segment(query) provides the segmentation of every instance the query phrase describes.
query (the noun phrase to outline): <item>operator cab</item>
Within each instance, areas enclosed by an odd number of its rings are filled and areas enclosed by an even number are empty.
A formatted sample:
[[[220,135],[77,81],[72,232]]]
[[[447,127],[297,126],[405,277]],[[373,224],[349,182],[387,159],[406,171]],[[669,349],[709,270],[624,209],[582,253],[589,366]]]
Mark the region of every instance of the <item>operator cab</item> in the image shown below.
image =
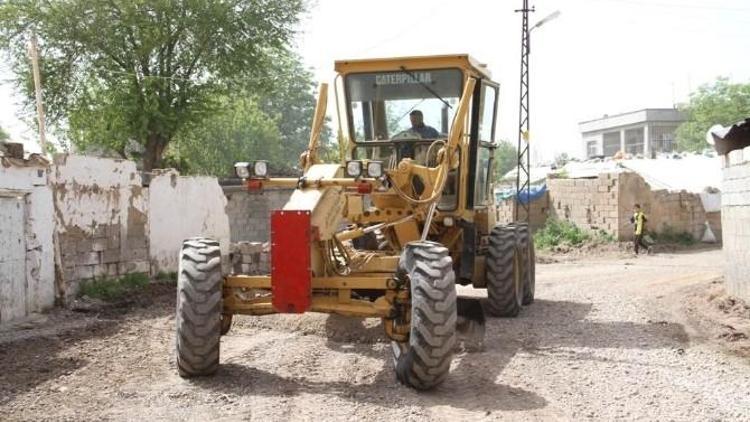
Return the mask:
[[[471,108],[466,125],[469,143],[461,142],[461,166],[467,166],[470,173],[468,190],[461,196],[457,175],[458,169],[451,171],[438,208],[444,211],[485,206],[489,202],[492,156],[494,147],[498,85],[491,81],[489,71],[467,55],[453,55],[343,61],[336,61],[336,69],[340,76],[337,80],[337,101],[344,103],[340,132],[349,139],[352,160],[381,160],[385,167],[392,169],[404,158],[411,158],[421,165],[435,166],[438,151],[448,137],[465,82],[470,76],[478,80],[472,99]],[[463,206],[459,203],[460,197],[465,200]]]

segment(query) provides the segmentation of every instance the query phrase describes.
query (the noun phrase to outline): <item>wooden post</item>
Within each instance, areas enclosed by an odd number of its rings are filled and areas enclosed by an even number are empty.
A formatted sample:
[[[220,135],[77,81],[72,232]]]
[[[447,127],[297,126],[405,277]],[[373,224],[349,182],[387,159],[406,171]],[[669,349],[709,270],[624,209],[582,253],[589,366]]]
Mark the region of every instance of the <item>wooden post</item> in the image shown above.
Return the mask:
[[[38,46],[36,34],[32,33],[29,52],[31,58],[35,91],[39,130],[39,140],[42,152],[42,155],[47,155],[46,146],[46,136],[45,119],[40,72],[39,67]]]

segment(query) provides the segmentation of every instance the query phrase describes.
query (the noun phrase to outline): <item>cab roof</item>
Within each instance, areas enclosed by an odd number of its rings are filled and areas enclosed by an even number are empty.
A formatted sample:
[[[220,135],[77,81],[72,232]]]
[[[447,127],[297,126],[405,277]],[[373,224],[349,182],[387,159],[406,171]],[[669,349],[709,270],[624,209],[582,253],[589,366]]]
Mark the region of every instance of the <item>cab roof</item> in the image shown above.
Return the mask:
[[[456,54],[454,55],[410,56],[400,57],[345,60],[337,60],[334,67],[335,71],[341,74],[386,71],[400,71],[402,66],[409,70],[452,68],[460,68],[475,76],[484,78],[491,79],[491,73],[485,64],[481,63],[467,54]]]

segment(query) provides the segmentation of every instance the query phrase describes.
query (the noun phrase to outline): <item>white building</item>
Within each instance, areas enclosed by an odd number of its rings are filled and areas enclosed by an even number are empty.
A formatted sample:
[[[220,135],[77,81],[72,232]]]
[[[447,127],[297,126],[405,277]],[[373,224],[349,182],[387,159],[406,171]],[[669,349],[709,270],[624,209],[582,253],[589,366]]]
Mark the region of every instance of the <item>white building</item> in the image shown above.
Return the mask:
[[[680,124],[685,121],[684,115],[676,109],[645,109],[636,111],[609,116],[579,123],[579,127],[583,140],[584,153],[587,158],[598,156],[611,157],[619,151],[636,155],[640,154],[647,157],[654,155],[658,152],[672,152],[674,148],[675,131]]]

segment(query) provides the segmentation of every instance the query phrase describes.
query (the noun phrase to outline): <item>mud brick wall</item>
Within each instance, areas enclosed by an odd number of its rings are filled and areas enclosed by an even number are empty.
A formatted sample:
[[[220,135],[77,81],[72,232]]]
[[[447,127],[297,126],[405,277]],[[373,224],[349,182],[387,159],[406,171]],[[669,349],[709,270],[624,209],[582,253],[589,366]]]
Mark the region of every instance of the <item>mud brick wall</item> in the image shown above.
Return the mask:
[[[255,275],[266,274],[269,272],[269,262],[268,243],[242,241],[231,244],[230,249],[231,271],[235,274]]]
[[[50,173],[50,185],[53,190],[53,201],[55,217],[55,226],[59,247],[60,265],[63,273],[59,275],[60,296],[67,298],[76,293],[81,281],[93,278],[113,277],[131,273],[150,273],[148,249],[148,200],[147,189],[141,186],[141,178],[133,162],[62,154],[55,157]]]
[[[723,247],[725,258],[725,279],[728,292],[750,303],[750,146],[742,150],[733,151],[724,157],[723,164],[722,207]]]
[[[530,224],[532,231],[535,231],[542,227],[546,222],[549,210],[549,195],[546,191],[543,196],[531,202],[529,208],[530,217],[527,219],[525,214],[526,212],[523,206],[519,206],[514,198],[503,200],[498,203],[496,208],[497,216],[497,222],[500,224],[507,224],[515,221],[515,210],[518,206],[519,214],[519,220],[528,220]]]
[[[266,189],[261,192],[248,193],[243,191],[227,193],[226,213],[229,219],[231,242],[236,243],[241,241],[258,242],[267,242],[270,238],[270,218],[272,210],[282,209],[292,194],[293,189]]]

